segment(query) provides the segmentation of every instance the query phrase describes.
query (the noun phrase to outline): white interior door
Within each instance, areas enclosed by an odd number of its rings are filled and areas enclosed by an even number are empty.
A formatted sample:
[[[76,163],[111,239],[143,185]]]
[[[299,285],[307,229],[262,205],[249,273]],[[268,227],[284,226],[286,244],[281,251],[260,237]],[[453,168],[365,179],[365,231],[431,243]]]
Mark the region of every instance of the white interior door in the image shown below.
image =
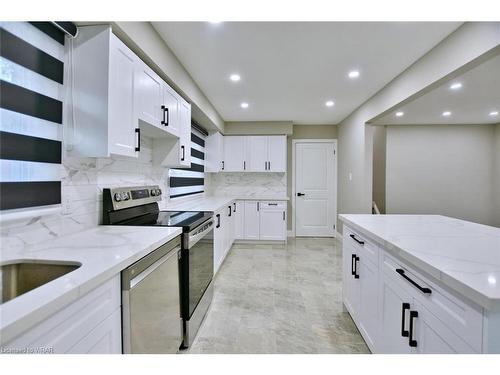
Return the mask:
[[[336,154],[335,150],[336,146],[334,142],[300,142],[295,143],[295,232],[296,236],[327,237],[335,236],[336,200]]]

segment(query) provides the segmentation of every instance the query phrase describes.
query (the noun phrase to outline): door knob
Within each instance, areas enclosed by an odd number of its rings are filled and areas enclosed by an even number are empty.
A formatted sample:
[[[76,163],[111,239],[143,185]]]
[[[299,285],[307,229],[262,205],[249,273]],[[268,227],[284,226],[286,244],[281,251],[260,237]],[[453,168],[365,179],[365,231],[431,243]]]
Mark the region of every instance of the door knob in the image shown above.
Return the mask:
[[[302,193],[299,192],[298,194],[297,192],[297,196],[303,196],[306,194]]]

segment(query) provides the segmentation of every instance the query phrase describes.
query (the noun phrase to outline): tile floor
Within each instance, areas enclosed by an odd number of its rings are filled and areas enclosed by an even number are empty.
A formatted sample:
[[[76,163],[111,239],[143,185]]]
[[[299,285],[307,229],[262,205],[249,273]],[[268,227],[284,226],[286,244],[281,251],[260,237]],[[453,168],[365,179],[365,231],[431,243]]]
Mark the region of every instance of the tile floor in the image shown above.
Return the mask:
[[[189,353],[370,353],[348,313],[344,311],[342,303],[341,250],[340,244],[333,239],[314,238],[312,239],[289,239],[288,245],[240,244],[234,245],[218,273],[215,279],[214,299]]]

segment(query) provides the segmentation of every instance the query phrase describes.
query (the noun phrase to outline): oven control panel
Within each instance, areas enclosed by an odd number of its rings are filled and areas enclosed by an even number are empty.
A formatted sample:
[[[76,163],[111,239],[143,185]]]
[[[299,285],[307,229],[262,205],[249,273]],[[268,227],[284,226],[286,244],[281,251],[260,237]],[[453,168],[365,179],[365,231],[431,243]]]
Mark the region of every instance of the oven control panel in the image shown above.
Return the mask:
[[[162,199],[162,190],[156,185],[151,186],[135,187],[127,187],[103,189],[103,200],[112,204],[112,209],[116,210],[157,202]]]

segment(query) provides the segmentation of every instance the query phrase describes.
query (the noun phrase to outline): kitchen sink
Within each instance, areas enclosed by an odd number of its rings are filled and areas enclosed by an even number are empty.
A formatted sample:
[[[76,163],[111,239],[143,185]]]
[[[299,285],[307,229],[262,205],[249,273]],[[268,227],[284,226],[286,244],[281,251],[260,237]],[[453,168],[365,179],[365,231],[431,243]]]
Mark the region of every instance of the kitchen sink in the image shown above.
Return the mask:
[[[79,268],[82,264],[76,263],[64,262],[38,261],[23,260],[15,263],[0,265],[0,304],[6,302],[32,290],[50,282]]]

